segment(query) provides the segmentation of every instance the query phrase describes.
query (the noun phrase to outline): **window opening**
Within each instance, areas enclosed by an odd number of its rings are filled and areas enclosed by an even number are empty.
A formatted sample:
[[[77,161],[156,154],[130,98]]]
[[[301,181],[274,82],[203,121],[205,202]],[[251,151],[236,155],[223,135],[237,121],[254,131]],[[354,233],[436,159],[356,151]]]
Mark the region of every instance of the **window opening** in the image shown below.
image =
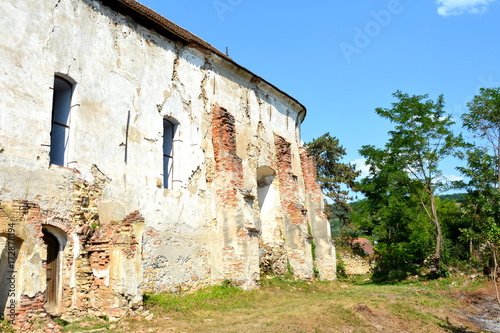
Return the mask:
[[[164,188],[168,189],[172,188],[173,162],[173,158],[174,154],[173,149],[173,145],[176,128],[176,124],[168,119],[164,118],[163,121],[163,184]]]
[[[73,86],[70,82],[60,77],[56,76],[54,80],[53,103],[51,133],[50,156],[50,163],[62,166],[65,166],[67,159],[68,142],[69,142],[71,97],[72,97]]]

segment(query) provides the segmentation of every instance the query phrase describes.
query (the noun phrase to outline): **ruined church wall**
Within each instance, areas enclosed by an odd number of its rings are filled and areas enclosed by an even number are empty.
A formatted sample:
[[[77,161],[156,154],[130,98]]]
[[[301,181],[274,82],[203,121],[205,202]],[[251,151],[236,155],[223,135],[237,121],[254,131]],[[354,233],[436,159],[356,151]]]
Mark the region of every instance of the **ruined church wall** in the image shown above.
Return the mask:
[[[305,110],[272,87],[222,59],[197,48],[172,41],[139,25],[129,17],[116,13],[98,1],[82,0],[55,0],[51,1],[8,0],[0,2],[0,11],[8,14],[1,19],[0,48],[3,54],[0,64],[0,88],[2,92],[0,120],[0,202],[7,206],[20,200],[35,204],[42,217],[39,225],[58,224],[66,235],[63,308],[98,308],[102,306],[118,309],[128,304],[137,304],[136,296],[146,291],[176,291],[193,289],[231,279],[247,289],[255,286],[260,274],[259,261],[267,253],[272,253],[271,264],[280,273],[287,269],[287,257],[296,252],[299,258],[291,263],[297,276],[311,278],[313,265],[305,211],[299,211],[307,199],[300,154],[300,126]],[[49,165],[51,120],[54,78],[55,73],[74,80],[67,166]],[[274,214],[262,219],[263,203],[263,179],[268,177],[272,183],[274,196],[268,203],[281,204],[283,177],[278,176],[280,167],[276,137],[286,142],[288,163],[285,176],[294,181],[292,208],[275,206]],[[171,188],[165,190],[163,182],[163,120],[167,116],[179,124],[174,139],[173,179]],[[216,132],[225,137],[216,114],[231,121],[232,144],[225,152],[232,157],[229,165],[218,157]],[[286,220],[294,214],[302,214],[300,228],[284,236]],[[220,199],[221,191],[228,190],[225,176],[238,183],[228,202]],[[31,297],[44,291],[42,282],[25,294]],[[44,280],[43,269],[34,274],[37,279]],[[35,246],[41,257],[46,254]]]

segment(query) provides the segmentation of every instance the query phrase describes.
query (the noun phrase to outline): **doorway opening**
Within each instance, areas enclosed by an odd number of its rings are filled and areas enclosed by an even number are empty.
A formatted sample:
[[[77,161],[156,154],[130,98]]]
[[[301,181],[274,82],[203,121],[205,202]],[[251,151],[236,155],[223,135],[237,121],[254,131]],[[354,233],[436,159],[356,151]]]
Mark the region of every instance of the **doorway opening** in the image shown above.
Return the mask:
[[[62,253],[66,242],[66,238],[64,233],[56,228],[49,226],[42,228],[43,236],[43,240],[47,247],[46,266],[46,279],[45,302],[44,308],[49,313],[53,315],[59,314],[60,310],[60,301],[62,297]]]

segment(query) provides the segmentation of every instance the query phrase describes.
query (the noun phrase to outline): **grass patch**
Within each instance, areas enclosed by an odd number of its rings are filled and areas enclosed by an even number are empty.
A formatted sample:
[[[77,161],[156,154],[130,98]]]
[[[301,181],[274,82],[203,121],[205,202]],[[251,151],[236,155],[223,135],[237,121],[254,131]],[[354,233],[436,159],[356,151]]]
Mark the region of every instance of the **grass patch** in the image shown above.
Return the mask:
[[[61,332],[81,332],[92,331],[100,329],[105,329],[108,333],[110,330],[110,324],[107,319],[99,318],[84,318],[81,320],[76,321],[71,323],[64,321],[57,323],[63,327]]]
[[[10,333],[14,333],[16,332],[10,323],[2,317],[0,317],[0,332]],[[0,207],[1,209],[1,205]]]
[[[220,333],[239,332],[348,332],[372,333],[376,331],[395,332],[462,332],[461,328],[471,325],[453,310],[461,306],[455,295],[463,290],[476,287],[480,284],[463,278],[405,282],[393,285],[383,285],[375,284],[365,278],[330,282],[312,282],[279,278],[262,279],[260,290],[245,291],[226,283],[222,285],[205,288],[193,293],[182,295],[160,294],[149,294],[145,296],[146,306],[156,315],[152,321],[128,319],[110,325],[102,320],[73,323],[63,329],[67,332],[83,332],[104,327],[110,332],[216,332]],[[467,332],[480,332],[469,328]]]
[[[251,292],[246,292],[241,289],[226,283],[218,286],[208,287],[191,294],[180,295],[166,294],[146,294],[144,297],[145,305],[152,307],[159,307],[167,311],[174,311],[184,313],[195,310],[216,310],[225,311],[245,306],[247,298],[251,295]],[[243,293],[246,297],[241,297]]]

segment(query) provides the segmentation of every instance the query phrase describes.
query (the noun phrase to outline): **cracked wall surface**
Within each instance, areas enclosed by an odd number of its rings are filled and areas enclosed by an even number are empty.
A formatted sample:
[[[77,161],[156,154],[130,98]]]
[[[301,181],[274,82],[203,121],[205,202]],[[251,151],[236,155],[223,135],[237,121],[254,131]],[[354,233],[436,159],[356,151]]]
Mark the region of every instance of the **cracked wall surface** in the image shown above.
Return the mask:
[[[323,213],[321,191],[315,182],[314,165],[301,151],[300,128],[306,110],[297,101],[217,52],[165,28],[148,29],[156,24],[131,1],[63,0],[56,1],[6,0],[0,2],[0,11],[5,14],[0,22],[0,48],[2,52],[0,83],[0,242],[2,265],[8,265],[8,241],[11,234],[15,245],[15,267],[19,267],[15,284],[15,316],[21,322],[43,310],[68,319],[86,315],[122,316],[141,307],[143,292],[178,292],[192,290],[229,280],[244,288],[256,288],[261,275],[293,273],[298,278],[313,279],[315,268],[323,279],[335,278],[334,250]],[[50,164],[53,92],[55,75],[73,82],[65,166]],[[166,117],[176,122],[173,146],[171,187],[166,189],[163,183],[163,121]],[[6,313],[10,300],[7,289],[0,291],[0,309]],[[53,290],[48,287],[47,277],[57,271]],[[56,244],[59,250],[56,261],[47,258]],[[48,307],[47,295],[49,288],[57,302]],[[9,223],[15,223],[15,232],[9,234]],[[0,279],[8,279],[7,273],[0,273]]]

